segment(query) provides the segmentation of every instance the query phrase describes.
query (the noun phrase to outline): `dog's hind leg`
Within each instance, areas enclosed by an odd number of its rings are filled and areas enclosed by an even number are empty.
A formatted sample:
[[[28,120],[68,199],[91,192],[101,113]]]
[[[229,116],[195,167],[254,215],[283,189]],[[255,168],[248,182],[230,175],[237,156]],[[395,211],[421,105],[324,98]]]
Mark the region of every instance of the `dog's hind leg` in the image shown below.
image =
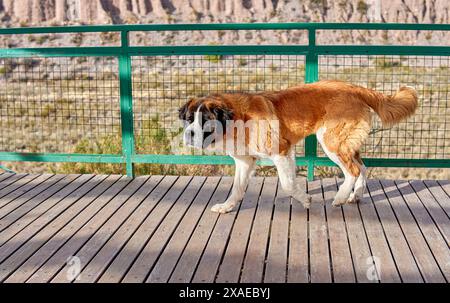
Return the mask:
[[[293,197],[293,198],[302,203],[305,208],[309,208],[311,201],[311,196],[301,189],[296,182],[296,171],[295,158],[293,152],[291,152],[290,155],[284,156],[280,155],[276,155],[272,157],[272,161],[273,161],[277,169],[281,185],[286,194]]]
[[[347,203],[353,203],[357,202],[363,197],[365,188],[366,186],[366,168],[360,156],[359,152],[356,152],[354,158],[360,167],[360,173],[355,183],[354,190],[350,195],[349,200],[348,198]]]
[[[344,174],[345,178],[343,184],[340,186],[333,202],[333,206],[338,206],[347,203],[357,180],[361,173],[361,167],[354,157],[355,152],[352,152],[352,148],[345,146],[350,144],[345,140],[339,140],[338,134],[334,134],[335,141],[334,143],[326,142],[325,135],[327,131],[326,127],[322,127],[316,133],[318,141],[319,141],[324,151],[330,159],[340,167]]]
[[[233,156],[236,166],[234,180],[232,189],[231,194],[228,198],[224,203],[217,204],[212,207],[210,211],[221,213],[226,213],[232,211],[236,205],[240,202],[243,197],[250,178],[255,169],[256,159],[250,156]]]

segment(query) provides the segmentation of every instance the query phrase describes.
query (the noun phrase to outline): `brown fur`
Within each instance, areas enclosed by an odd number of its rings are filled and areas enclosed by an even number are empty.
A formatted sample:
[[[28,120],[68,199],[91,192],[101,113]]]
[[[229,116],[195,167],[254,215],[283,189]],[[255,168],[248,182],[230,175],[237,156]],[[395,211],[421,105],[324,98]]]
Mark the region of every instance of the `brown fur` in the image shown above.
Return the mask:
[[[416,92],[412,88],[402,87],[398,92],[391,96],[386,96],[373,90],[339,81],[320,81],[315,83],[296,86],[285,90],[255,94],[244,94],[240,93],[215,95],[190,101],[189,107],[196,107],[200,103],[210,106],[221,106],[232,110],[234,114],[234,120],[244,120],[279,119],[280,127],[280,154],[286,155],[293,145],[310,134],[314,134],[320,127],[326,127],[324,141],[328,150],[336,154],[353,176],[358,176],[362,162],[359,154],[359,150],[370,132],[371,126],[371,108],[377,113],[384,125],[392,125],[399,122],[413,114],[418,105]]]

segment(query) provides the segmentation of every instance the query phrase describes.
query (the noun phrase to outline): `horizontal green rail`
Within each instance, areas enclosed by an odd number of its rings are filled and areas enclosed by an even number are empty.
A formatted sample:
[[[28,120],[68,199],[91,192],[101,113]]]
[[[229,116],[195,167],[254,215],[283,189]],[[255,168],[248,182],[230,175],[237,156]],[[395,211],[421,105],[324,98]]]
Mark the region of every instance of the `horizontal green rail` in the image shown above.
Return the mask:
[[[0,152],[0,161],[21,161],[44,162],[72,162],[95,163],[125,163],[125,158],[121,155],[97,154],[83,154],[51,153],[28,153],[6,152]]]
[[[415,55],[438,56],[446,56],[450,55],[450,46],[394,46],[390,45],[384,46],[380,45],[362,46],[332,45],[316,46],[312,47],[307,45],[257,45],[217,46],[205,45],[203,46],[167,46],[129,47],[125,48],[117,47],[72,47],[50,48],[29,48],[7,49],[0,49],[0,58],[37,57],[75,57],[86,56],[105,57],[118,56],[123,54],[131,56],[139,56],[143,55],[150,56],[191,55],[301,55],[306,55],[313,52],[317,55]]]
[[[0,152],[0,161],[23,162],[23,161],[36,162],[69,162],[92,163],[126,163],[126,159],[121,155],[99,154],[66,154],[28,153]],[[136,154],[132,156],[133,163],[171,164],[194,164],[217,165],[227,165],[234,164],[234,160],[230,156],[208,155],[164,155]],[[408,159],[386,158],[363,158],[366,166],[371,167],[428,167],[432,168],[439,167],[450,167],[450,159]],[[312,160],[315,166],[336,166],[334,162],[324,157],[296,157],[296,163],[300,166],[307,166]],[[272,161],[264,159],[257,162],[260,165],[273,165]]]
[[[443,31],[450,31],[450,24],[415,24],[393,23],[226,23],[222,24],[146,24],[124,25],[98,25],[76,26],[35,27],[9,28],[4,28],[0,29],[0,35],[11,34],[39,34],[62,33],[99,32],[115,32],[126,31],[130,32],[137,31],[199,31],[222,30],[420,30]]]
[[[393,45],[316,45],[316,35],[318,30],[385,30],[450,31],[450,24],[409,24],[387,23],[237,23],[233,24],[156,24],[42,27],[0,28],[0,35],[48,34],[118,32],[121,41],[119,46],[84,47],[0,48],[0,58],[45,57],[116,57],[119,62],[118,73],[119,77],[122,142],[122,153],[118,155],[110,154],[80,154],[0,152],[0,161],[74,162],[97,163],[122,163],[126,165],[127,175],[133,176],[133,163],[182,164],[233,164],[232,158],[227,156],[167,155],[153,154],[136,154],[133,131],[133,114],[131,57],[136,56],[226,55],[305,55],[305,82],[310,83],[318,80],[319,71],[318,60],[319,56],[336,55],[398,55],[433,56],[450,56],[450,46],[415,46]],[[308,32],[308,43],[304,45],[206,45],[184,46],[131,46],[128,38],[129,32],[148,31],[214,31],[223,31],[252,30],[304,30]],[[450,159],[408,159],[386,158],[364,158],[366,166],[391,167],[450,167]],[[330,159],[317,156],[317,140],[313,135],[305,139],[305,156],[296,158],[297,165],[307,166],[309,179],[314,178],[314,166],[336,166]],[[271,165],[271,161],[261,160],[260,165]]]

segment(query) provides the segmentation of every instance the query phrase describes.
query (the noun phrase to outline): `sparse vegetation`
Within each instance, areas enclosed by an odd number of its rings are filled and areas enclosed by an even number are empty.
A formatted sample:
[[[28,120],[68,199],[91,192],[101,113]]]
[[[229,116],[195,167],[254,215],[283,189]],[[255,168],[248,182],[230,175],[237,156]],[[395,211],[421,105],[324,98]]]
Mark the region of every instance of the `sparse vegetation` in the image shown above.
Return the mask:
[[[37,44],[40,45],[44,44],[45,42],[49,40],[50,36],[48,35],[41,35],[43,36],[39,36],[36,41]]]
[[[367,15],[368,9],[369,9],[369,5],[363,0],[359,0],[357,4],[357,8],[356,8],[360,15]]]
[[[246,59],[242,57],[239,57],[237,60],[238,66],[241,67],[246,66],[248,63]]]
[[[71,40],[71,44],[72,43],[77,46],[81,46],[81,45],[83,41],[83,33],[79,32],[81,33],[75,33],[72,38]]]
[[[23,62],[23,66],[24,66],[26,70],[30,69],[38,65],[39,65],[39,60],[38,60],[31,58],[24,58],[22,62]]]
[[[219,31],[217,32],[219,39],[221,39],[226,35],[226,31]]]
[[[205,60],[206,60],[213,63],[219,63],[222,59],[223,61],[223,55],[206,55],[204,56]]]
[[[37,43],[35,44],[41,45],[48,41],[52,41],[56,39],[56,37],[53,33],[53,35],[29,35],[28,38],[28,42],[33,43]]]
[[[327,4],[327,0],[309,0],[310,4],[310,7],[314,9],[321,8],[319,9],[323,9]]]
[[[40,115],[42,118],[48,117],[53,114],[56,113],[56,107],[54,105],[50,104],[46,104],[42,109]]]
[[[402,66],[402,64],[400,60],[389,59],[389,58],[384,57],[380,57],[375,59],[375,64],[377,67],[386,68],[398,67]]]
[[[9,64],[4,64],[6,65],[0,66],[0,75],[6,75],[12,72],[14,68],[13,66]]]
[[[118,42],[120,39],[119,35],[115,32],[101,32],[100,35],[101,43],[104,44],[112,44]]]

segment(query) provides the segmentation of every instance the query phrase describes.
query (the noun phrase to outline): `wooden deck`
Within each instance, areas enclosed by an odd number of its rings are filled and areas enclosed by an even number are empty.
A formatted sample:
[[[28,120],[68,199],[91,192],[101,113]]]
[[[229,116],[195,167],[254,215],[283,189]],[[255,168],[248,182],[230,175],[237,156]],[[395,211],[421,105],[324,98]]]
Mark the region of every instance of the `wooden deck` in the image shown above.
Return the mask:
[[[232,187],[232,177],[197,177],[155,176],[130,179],[115,175],[31,175],[0,174],[0,282],[72,282],[105,282],[448,282],[450,278],[450,181],[409,181],[370,180],[367,193],[361,203],[337,208],[330,206],[340,180],[326,179],[306,183],[304,179],[299,180],[313,196],[312,208],[306,212],[299,203],[285,196],[276,178],[253,178],[239,210],[225,215],[210,212],[209,208],[215,203],[224,201]]]

